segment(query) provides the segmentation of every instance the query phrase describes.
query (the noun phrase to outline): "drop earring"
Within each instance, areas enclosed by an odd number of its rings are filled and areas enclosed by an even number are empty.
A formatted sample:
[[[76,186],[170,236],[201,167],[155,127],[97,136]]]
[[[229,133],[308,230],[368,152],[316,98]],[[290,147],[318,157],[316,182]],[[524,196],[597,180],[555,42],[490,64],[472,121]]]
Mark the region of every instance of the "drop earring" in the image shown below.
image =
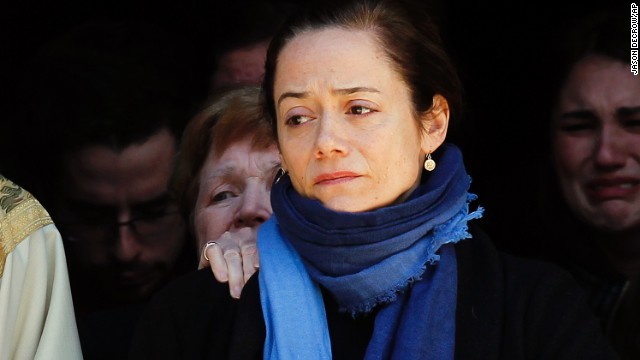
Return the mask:
[[[424,167],[427,171],[431,171],[435,169],[436,165],[436,163],[431,157],[431,153],[429,153],[426,155],[426,159],[424,163]]]

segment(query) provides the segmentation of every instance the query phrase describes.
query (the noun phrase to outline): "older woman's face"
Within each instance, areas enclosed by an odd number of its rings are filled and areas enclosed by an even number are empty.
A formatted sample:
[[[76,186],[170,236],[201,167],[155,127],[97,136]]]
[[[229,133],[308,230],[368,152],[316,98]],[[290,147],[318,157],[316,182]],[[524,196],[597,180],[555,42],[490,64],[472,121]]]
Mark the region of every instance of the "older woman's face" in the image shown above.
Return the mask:
[[[413,115],[409,89],[398,73],[393,69],[371,33],[331,28],[299,34],[285,46],[279,55],[274,85],[279,143],[284,167],[289,173],[294,187],[302,196],[317,199],[330,209],[351,212],[366,211],[401,201],[417,186],[425,153],[431,149]]]
[[[553,155],[563,193],[572,209],[585,220],[602,229],[616,231],[640,226],[640,78],[632,75],[628,64],[600,56],[588,56],[575,65],[561,91],[557,108],[553,116]]]
[[[251,149],[251,139],[248,137],[243,140],[232,144],[221,154],[216,154],[211,150],[200,172],[200,185],[194,213],[194,224],[197,238],[200,248],[209,240],[216,240],[226,231],[234,232],[244,227],[256,228],[270,217],[272,211],[269,198],[271,185],[280,163],[276,144],[266,149]]]

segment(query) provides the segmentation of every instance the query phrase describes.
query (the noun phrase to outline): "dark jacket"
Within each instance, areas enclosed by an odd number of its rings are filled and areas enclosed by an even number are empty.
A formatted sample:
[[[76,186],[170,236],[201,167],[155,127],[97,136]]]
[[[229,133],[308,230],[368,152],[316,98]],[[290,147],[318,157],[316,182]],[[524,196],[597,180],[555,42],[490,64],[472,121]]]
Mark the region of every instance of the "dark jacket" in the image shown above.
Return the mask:
[[[458,271],[455,359],[612,359],[616,358],[602,334],[597,321],[588,308],[583,294],[569,274],[552,265],[517,258],[498,252],[485,234],[472,229],[473,238],[456,244]],[[204,269],[175,282],[156,296],[139,322],[130,359],[261,359],[265,335],[265,327],[260,304],[257,276],[253,276],[245,286],[240,300],[231,300],[227,285],[217,283],[208,269]],[[325,292],[325,302],[334,359],[347,359],[362,358],[373,327],[373,316],[354,319],[338,312],[335,303]]]

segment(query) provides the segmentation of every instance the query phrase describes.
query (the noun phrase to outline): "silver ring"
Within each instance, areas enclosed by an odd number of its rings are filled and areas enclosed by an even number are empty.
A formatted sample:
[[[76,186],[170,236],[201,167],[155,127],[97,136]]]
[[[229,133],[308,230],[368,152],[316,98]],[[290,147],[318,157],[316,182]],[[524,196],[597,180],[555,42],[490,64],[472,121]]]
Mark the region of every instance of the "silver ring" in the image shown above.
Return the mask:
[[[205,246],[203,250],[203,255],[206,260],[209,261],[209,259],[206,254],[206,251],[209,246],[218,245],[217,242],[213,241],[208,241],[205,245]]]

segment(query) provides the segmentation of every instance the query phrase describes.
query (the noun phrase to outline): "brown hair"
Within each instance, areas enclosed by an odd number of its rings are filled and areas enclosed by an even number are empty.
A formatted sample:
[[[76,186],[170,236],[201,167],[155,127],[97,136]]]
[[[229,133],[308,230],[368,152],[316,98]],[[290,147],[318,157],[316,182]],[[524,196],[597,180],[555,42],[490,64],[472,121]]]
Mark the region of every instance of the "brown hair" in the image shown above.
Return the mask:
[[[408,86],[411,94],[415,115],[422,114],[431,109],[434,95],[438,94],[443,96],[450,105],[452,120],[461,109],[462,86],[456,71],[449,57],[445,51],[437,27],[429,19],[423,8],[414,2],[398,0],[323,0],[316,2],[289,19],[274,37],[268,49],[263,87],[266,109],[274,134],[277,134],[274,93],[273,89],[278,57],[281,51],[288,42],[299,34],[308,31],[336,27],[348,29],[369,30],[374,32],[392,65]]]
[[[200,172],[210,151],[220,156],[232,143],[252,137],[252,149],[263,149],[275,145],[270,126],[264,115],[260,101],[260,88],[251,86],[231,89],[220,94],[208,101],[204,108],[188,124],[183,134],[170,187],[173,194],[178,200],[182,214],[191,223],[191,219],[198,193]]]

